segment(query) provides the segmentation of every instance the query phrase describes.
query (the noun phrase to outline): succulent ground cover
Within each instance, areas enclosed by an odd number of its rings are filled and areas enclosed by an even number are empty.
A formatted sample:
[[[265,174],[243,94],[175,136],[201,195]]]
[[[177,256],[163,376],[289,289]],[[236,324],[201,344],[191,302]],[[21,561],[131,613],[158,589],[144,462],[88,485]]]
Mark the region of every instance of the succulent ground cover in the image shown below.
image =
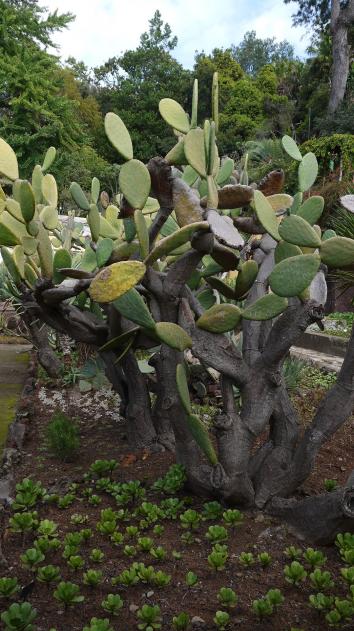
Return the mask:
[[[1,612],[7,612],[12,603],[28,602],[38,613],[31,623],[39,631],[59,631],[152,629],[192,629],[197,627],[182,625],[196,617],[204,619],[204,630],[230,629],[290,631],[338,628],[351,629],[353,622],[350,611],[353,556],[348,538],[339,538],[336,545],[328,547],[313,546],[299,541],[281,524],[258,511],[230,509],[216,502],[191,498],[181,484],[184,474],[173,465],[173,454],[144,451],[133,454],[124,438],[125,425],[110,413],[100,408],[101,421],[90,422],[90,408],[96,395],[90,392],[79,398],[71,388],[60,395],[54,383],[38,386],[31,432],[17,474],[18,489],[12,509],[7,511],[2,546],[9,565],[1,569],[0,578],[11,578],[11,583],[0,580]],[[351,468],[352,418],[320,452],[316,468],[302,490],[303,494],[316,494],[324,490],[324,481],[330,479],[342,484]],[[80,436],[80,448],[72,462],[61,462],[47,450],[45,427],[52,411],[61,407],[76,420]],[[306,426],[324,390],[313,392],[301,386],[291,396]],[[210,408],[218,402],[209,398]],[[341,617],[336,628],[338,612]]]

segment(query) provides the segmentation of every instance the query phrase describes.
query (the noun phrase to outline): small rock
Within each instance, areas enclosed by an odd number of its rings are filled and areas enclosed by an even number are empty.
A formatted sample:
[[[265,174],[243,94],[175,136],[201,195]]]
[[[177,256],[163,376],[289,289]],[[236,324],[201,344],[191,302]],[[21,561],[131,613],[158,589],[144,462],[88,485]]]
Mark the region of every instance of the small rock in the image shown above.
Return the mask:
[[[255,518],[255,522],[259,522],[260,523],[265,521],[265,517],[263,513],[259,513]]]
[[[198,616],[194,616],[191,621],[192,625],[192,627],[197,628],[201,628],[206,626],[206,624],[205,620]]]
[[[139,608],[138,606],[134,604],[130,604],[129,607],[129,611],[132,613],[136,613]]]
[[[151,591],[147,592],[146,596],[148,597],[146,598],[150,598],[154,595],[154,591]]]

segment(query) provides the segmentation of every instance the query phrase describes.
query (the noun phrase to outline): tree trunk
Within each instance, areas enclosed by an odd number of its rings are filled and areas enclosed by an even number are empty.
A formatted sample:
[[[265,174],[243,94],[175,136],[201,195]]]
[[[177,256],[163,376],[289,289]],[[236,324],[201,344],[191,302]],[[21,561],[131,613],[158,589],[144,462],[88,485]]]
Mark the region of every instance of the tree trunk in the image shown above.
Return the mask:
[[[301,500],[292,499],[274,498],[267,509],[269,513],[282,519],[288,523],[294,533],[301,538],[321,545],[332,544],[338,532],[354,532],[354,470],[344,487],[334,491]]]
[[[331,21],[330,25],[332,36],[332,58],[333,56],[331,75],[331,89],[328,107],[328,111],[331,115],[336,111],[344,99],[349,72],[350,62],[350,46],[348,42],[348,30],[354,18],[354,0],[350,0],[346,9],[341,9],[340,4],[340,0],[332,0],[331,11]]]
[[[40,323],[27,312],[23,311],[22,318],[28,330],[30,338],[37,352],[38,360],[40,364],[51,378],[57,378],[60,376],[61,368],[61,363],[50,345],[48,341],[48,329],[46,325]]]

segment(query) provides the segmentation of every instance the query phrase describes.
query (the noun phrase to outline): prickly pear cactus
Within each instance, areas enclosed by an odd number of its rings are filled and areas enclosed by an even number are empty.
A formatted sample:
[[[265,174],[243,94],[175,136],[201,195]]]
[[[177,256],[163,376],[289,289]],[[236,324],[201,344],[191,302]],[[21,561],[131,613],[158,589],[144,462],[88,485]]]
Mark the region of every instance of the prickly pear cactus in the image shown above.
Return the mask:
[[[194,327],[216,336],[225,335],[234,340],[250,321],[270,321],[286,310],[290,299],[307,300],[310,296],[310,286],[321,268],[347,267],[354,264],[354,242],[327,230],[323,235],[318,225],[323,209],[323,198],[306,194],[316,180],[318,169],[316,157],[311,153],[303,156],[293,139],[288,136],[283,137],[283,148],[298,164],[298,191],[290,195],[281,190],[283,179],[272,191],[269,183],[250,183],[245,158],[240,184],[234,177],[234,161],[230,158],[220,159],[217,147],[218,123],[218,83],[216,74],[213,79],[211,119],[198,125],[198,83],[194,83],[191,116],[174,100],[165,97],[160,104],[161,117],[175,130],[178,140],[163,160],[146,165],[135,158],[130,134],[121,118],[112,112],[105,116],[105,129],[109,140],[123,161],[119,174],[120,193],[111,201],[100,189],[100,181],[94,177],[90,191],[84,191],[76,181],[71,183],[72,208],[66,221],[61,219],[57,184],[49,170],[56,156],[55,148],[49,148],[41,165],[36,165],[30,181],[20,179],[16,156],[6,141],[0,138],[0,175],[4,184],[0,191],[0,238],[1,254],[19,296],[32,291],[33,300],[43,286],[52,290],[50,301],[71,299],[71,307],[98,320],[106,338],[100,349],[116,353],[117,361],[122,361],[127,351],[168,346],[178,354],[193,348],[193,337],[181,327],[179,321],[164,321],[156,304],[167,299],[163,297],[165,284],[172,278],[168,299],[176,304],[192,295],[195,312]],[[177,373],[177,385],[188,420],[189,430],[211,463],[215,464],[217,458],[206,430],[192,412],[184,368],[180,363]],[[273,263],[266,275],[259,260],[272,256]],[[77,219],[83,215],[89,234]]]

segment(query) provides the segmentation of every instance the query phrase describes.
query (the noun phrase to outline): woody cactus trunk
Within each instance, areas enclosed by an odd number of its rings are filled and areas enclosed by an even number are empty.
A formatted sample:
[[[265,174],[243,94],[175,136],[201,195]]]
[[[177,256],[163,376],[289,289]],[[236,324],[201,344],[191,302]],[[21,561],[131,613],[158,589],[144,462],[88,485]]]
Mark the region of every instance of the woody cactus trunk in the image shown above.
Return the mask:
[[[198,86],[194,84],[191,117],[173,99],[162,99],[159,113],[175,131],[178,141],[165,158],[152,158],[147,166],[135,158],[129,132],[117,113],[108,113],[104,122],[107,136],[124,161],[119,173],[120,196],[109,206],[95,177],[89,196],[74,181],[70,189],[76,208],[64,226],[57,211],[58,195],[55,180],[49,171],[56,150],[50,147],[42,165],[35,166],[31,183],[19,179],[16,156],[4,140],[0,140],[0,172],[12,186],[12,196],[0,189],[0,238],[2,256],[12,278],[13,289],[28,316],[95,348],[105,363],[107,377],[121,398],[129,441],[135,448],[163,446],[175,449],[177,462],[185,467],[188,487],[198,495],[217,498],[228,504],[258,507],[284,519],[301,535],[320,542],[330,541],[339,530],[354,530],[354,474],[344,487],[326,495],[300,500],[290,498],[309,475],[320,448],[350,416],[354,402],[354,332],[349,341],[346,356],[336,384],[326,393],[310,426],[303,432],[285,386],[281,367],[291,347],[311,323],[321,324],[326,293],[325,277],[328,269],[354,266],[354,241],[320,229],[318,223],[323,209],[322,197],[305,195],[317,178],[317,160],[312,152],[303,156],[291,137],[283,137],[283,150],[298,163],[298,190],[294,195],[284,194],[284,173],[272,172],[260,183],[248,183],[247,164],[238,175],[230,158],[219,160],[216,142],[218,133],[217,76],[213,77],[212,118],[199,127],[197,114]],[[192,410],[186,350],[206,368],[219,372],[223,408],[210,432]],[[74,214],[78,210],[86,215],[92,238],[84,238]],[[149,355],[152,375],[142,373],[138,357],[142,350]],[[268,439],[255,449],[258,436],[268,434]]]

